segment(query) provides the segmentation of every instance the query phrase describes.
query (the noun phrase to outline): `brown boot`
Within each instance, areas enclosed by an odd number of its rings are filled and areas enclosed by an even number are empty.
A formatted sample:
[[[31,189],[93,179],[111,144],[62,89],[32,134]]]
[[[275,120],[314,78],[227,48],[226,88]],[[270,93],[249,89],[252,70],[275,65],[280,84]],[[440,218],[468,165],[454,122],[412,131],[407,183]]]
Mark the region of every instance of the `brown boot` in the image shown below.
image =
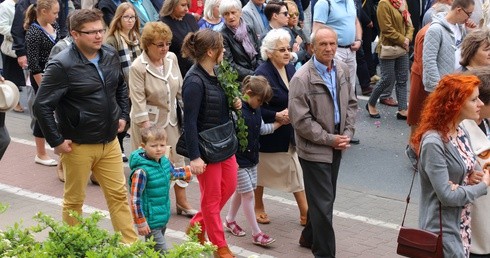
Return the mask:
[[[231,251],[228,247],[229,246],[222,246],[224,247],[219,247],[215,253],[214,252],[214,257],[217,258],[235,258],[235,257]]]
[[[295,192],[294,195],[295,198],[299,209],[300,211],[300,223],[302,226],[306,226],[307,220],[307,214],[308,206],[305,193],[304,191],[299,191],[301,192]]]

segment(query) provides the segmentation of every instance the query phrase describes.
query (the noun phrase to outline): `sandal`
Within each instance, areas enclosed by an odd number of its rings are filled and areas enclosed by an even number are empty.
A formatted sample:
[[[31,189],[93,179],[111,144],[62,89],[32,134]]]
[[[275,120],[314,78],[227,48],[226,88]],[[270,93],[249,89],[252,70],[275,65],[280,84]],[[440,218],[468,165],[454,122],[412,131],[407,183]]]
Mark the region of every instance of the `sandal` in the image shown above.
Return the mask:
[[[261,232],[256,235],[253,236],[253,243],[257,245],[264,246],[264,247],[267,246],[276,241],[276,239],[270,237],[262,232]]]
[[[258,223],[263,224],[268,224],[270,223],[270,219],[268,217],[267,213],[266,213],[263,211],[259,212],[256,212],[256,219]]]
[[[236,221],[231,222],[227,222],[225,218],[225,223],[224,221],[223,226],[227,229],[235,236],[241,237],[246,235],[246,233],[236,222]]]
[[[24,109],[20,106],[15,106],[17,107],[13,108],[13,111],[19,113],[24,113]]]

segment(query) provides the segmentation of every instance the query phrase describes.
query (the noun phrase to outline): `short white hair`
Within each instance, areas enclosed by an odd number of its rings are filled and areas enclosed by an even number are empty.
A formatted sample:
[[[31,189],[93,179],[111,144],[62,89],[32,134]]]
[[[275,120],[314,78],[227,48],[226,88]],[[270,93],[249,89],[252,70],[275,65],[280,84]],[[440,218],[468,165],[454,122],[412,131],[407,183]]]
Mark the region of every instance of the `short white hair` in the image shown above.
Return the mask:
[[[267,54],[273,52],[276,47],[277,43],[280,41],[287,41],[288,43],[291,41],[291,37],[289,32],[282,28],[278,28],[280,29],[273,29],[269,31],[263,39],[263,41],[260,50],[262,59],[265,61],[269,60],[268,59],[268,55]]]
[[[206,19],[220,18],[218,17],[214,17],[213,14],[213,8],[216,6],[218,6],[219,8],[221,0],[206,0],[204,4],[204,7],[203,14]]]
[[[236,10],[240,12],[241,14],[242,10],[242,5],[240,1],[238,0],[224,0],[220,5],[219,10],[221,17],[226,12],[228,12],[232,10]]]

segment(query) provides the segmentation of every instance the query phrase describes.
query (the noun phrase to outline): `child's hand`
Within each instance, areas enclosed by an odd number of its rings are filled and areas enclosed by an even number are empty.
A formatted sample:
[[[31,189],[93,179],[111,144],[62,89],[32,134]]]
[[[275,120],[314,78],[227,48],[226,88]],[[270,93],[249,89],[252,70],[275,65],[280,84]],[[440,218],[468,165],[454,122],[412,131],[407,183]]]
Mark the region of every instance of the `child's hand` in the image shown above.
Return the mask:
[[[233,107],[234,105],[235,110],[240,110],[242,107],[242,102],[240,98],[236,97],[233,102]]]
[[[146,235],[150,234],[151,231],[148,225],[147,225],[143,227],[138,227],[138,234],[142,236],[146,236]]]

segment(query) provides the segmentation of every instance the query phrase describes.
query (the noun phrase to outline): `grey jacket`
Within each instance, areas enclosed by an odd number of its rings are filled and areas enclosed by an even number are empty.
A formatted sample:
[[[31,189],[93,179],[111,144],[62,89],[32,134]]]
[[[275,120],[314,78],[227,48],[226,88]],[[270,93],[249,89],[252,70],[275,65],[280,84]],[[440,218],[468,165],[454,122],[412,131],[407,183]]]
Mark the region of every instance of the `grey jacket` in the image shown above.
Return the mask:
[[[462,185],[466,172],[465,165],[456,147],[450,142],[444,143],[439,133],[434,131],[429,131],[422,138],[418,168],[420,177],[421,191],[419,209],[419,227],[435,233],[439,233],[439,201],[441,202],[442,212],[443,239],[444,253],[444,258],[456,258],[465,257],[460,232],[460,225],[462,208],[465,204],[472,203],[477,197],[487,194],[487,187],[485,183],[481,182],[476,185]],[[452,191],[448,181],[461,185],[456,190]],[[477,164],[477,170],[481,170]]]
[[[439,13],[432,17],[434,18],[425,36],[423,50],[423,73],[422,77],[425,90],[429,92],[433,92],[439,81],[444,75],[451,73],[455,70],[455,55],[456,47],[454,44],[455,38],[449,24],[445,18],[447,13]],[[457,25],[462,32],[462,37],[464,38],[466,34],[465,30],[461,25]]]
[[[306,160],[317,162],[332,163],[333,155],[333,150],[332,145],[334,141],[335,128],[334,119],[334,106],[332,97],[324,81],[317,71],[312,58],[303,65],[295,74],[291,80],[289,90],[289,101],[288,108],[291,123],[295,131],[295,136],[298,156]],[[337,71],[336,76],[337,90],[340,113],[340,134],[349,136],[351,139],[354,134],[357,109],[357,100],[354,91],[349,80],[349,71],[347,66],[340,61],[335,60],[335,63]]]
[[[257,34],[257,40],[261,36],[266,34],[268,30],[264,25],[257,9],[253,3],[252,0],[251,0],[243,7],[242,12],[242,17],[247,25],[254,29]]]

